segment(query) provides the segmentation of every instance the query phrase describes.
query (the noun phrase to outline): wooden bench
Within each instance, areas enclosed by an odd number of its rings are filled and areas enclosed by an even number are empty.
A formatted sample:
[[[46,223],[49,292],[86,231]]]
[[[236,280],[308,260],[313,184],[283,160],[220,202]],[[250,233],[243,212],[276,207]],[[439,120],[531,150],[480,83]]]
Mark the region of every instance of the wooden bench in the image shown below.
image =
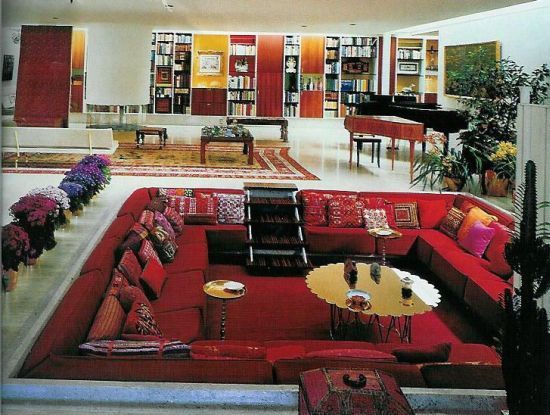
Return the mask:
[[[247,117],[229,116],[225,119],[228,125],[235,123],[246,125],[279,125],[281,133],[281,138],[284,142],[288,142],[288,120],[283,117]]]
[[[21,154],[38,153],[69,153],[98,154],[113,154],[118,147],[118,141],[113,139],[113,133],[112,129],[88,129],[66,128],[28,127],[2,127],[2,152],[7,152],[16,153],[16,166]]]
[[[151,135],[159,137],[159,149],[162,149],[166,144],[168,138],[167,133],[167,129],[162,127],[143,127],[136,130],[136,148],[140,148],[144,143],[145,135]]]

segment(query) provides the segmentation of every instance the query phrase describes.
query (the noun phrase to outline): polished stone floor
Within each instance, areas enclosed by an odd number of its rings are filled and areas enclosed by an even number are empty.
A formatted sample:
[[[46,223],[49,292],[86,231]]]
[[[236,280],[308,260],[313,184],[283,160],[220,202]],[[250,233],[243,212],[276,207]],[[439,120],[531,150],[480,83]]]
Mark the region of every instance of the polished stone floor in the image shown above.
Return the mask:
[[[17,289],[8,293],[2,292],[1,301],[2,331],[2,369],[4,381],[13,376],[32,343],[72,280],[76,277],[83,262],[118,210],[122,202],[134,189],[145,186],[242,188],[242,179],[226,179],[114,176],[110,185],[85,209],[81,216],[74,218],[70,224],[56,232],[57,246],[43,255],[35,266],[29,267],[21,266]],[[381,168],[370,162],[370,149],[365,146],[359,167],[354,164],[348,168],[348,135],[341,120],[330,120],[316,121],[301,120],[290,123],[289,138],[290,155],[322,180],[296,182],[299,188],[340,189],[370,191],[407,191],[411,189],[409,181],[408,143],[402,143],[398,151],[394,171],[391,170],[390,152],[382,151]],[[2,189],[1,214],[2,225],[11,221],[7,210],[11,204],[34,187],[59,184],[62,175],[51,175],[3,174],[1,180]],[[170,143],[199,143],[200,126],[167,126]],[[272,140],[279,137],[278,127],[250,127],[257,140]],[[23,412],[20,407],[8,413],[85,413],[81,412],[65,412],[59,407],[50,411],[34,406]],[[509,206],[509,199],[498,201],[502,206]],[[238,410],[226,412],[229,408],[224,408],[223,413],[246,413]],[[88,406],[89,413],[101,413],[101,409],[92,411]],[[222,413],[208,410],[200,413]],[[416,153],[420,155],[420,145]],[[129,410],[123,413],[135,413]],[[108,409],[103,413],[112,413]],[[275,413],[287,413],[279,410]]]

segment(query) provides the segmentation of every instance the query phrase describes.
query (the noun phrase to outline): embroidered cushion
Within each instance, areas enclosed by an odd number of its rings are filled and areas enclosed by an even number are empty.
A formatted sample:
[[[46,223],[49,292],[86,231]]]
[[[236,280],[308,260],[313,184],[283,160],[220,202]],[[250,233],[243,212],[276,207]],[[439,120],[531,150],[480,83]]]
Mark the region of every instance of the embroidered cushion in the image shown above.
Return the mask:
[[[442,221],[439,227],[439,230],[454,239],[457,239],[457,233],[466,215],[460,210],[454,207],[448,211],[447,216],[442,220]]]
[[[327,208],[328,200],[332,199],[333,195],[313,192],[302,192],[301,196],[304,209],[303,215],[305,223],[316,226],[327,226],[328,222],[327,215]]]
[[[366,229],[382,228],[388,228],[388,224],[386,212],[384,209],[364,209],[363,213],[365,224]]]
[[[178,214],[176,210],[172,208],[167,206],[163,212],[163,214],[168,221],[171,225],[176,234],[179,235],[182,233],[183,229],[183,218]]]
[[[151,258],[146,264],[140,277],[140,281],[149,299],[155,299],[159,298],[167,275],[161,263],[156,260],[155,258]]]
[[[162,227],[168,234],[170,238],[171,239],[175,241],[176,237],[176,234],[171,224],[170,223],[162,213],[158,211],[157,210],[154,214],[154,219],[155,225],[158,225]]]
[[[395,220],[394,207],[393,203],[386,200],[382,198],[361,198],[365,203],[366,208],[375,209],[382,209],[386,211],[386,216],[388,223],[389,228],[395,228],[396,226]]]
[[[162,197],[171,196],[182,196],[193,197],[194,195],[194,191],[193,189],[185,188],[159,188],[158,191],[158,195]]]
[[[114,295],[118,297],[119,293],[122,288],[130,285],[127,279],[122,272],[118,268],[113,268],[112,276],[110,284],[106,291],[107,295]]]
[[[118,298],[121,305],[126,313],[130,311],[132,306],[135,301],[138,301],[146,304],[150,307],[150,304],[145,294],[142,289],[136,286],[127,286],[129,287],[124,287],[120,290]]]
[[[495,229],[495,234],[488,246],[485,255],[489,262],[488,266],[488,270],[501,277],[507,280],[513,273],[512,269],[505,258],[505,246],[510,240],[510,230],[498,222],[491,222],[488,227]]]
[[[185,224],[217,224],[217,208],[218,200],[216,197],[204,196],[199,198],[182,196],[169,196],[168,201],[169,206],[175,209],[183,218]]]
[[[127,235],[125,239],[122,243],[119,248],[120,251],[123,252],[127,249],[131,249],[133,251],[137,253],[141,245],[141,241],[148,237],[148,232],[146,228],[140,223],[136,222],[130,230]]]
[[[159,258],[157,253],[154,248],[153,244],[149,240],[145,239],[146,240],[143,240],[138,253],[138,257],[140,262],[144,265],[145,265],[150,258],[154,258],[158,260],[160,263],[160,258]]]
[[[416,202],[402,202],[400,203],[395,203],[393,204],[395,219],[396,226],[399,228],[411,228],[415,229],[419,228],[418,211]]]
[[[478,207],[474,207],[469,210],[460,227],[457,234],[458,239],[464,239],[475,222],[479,220],[483,225],[488,226],[492,222],[498,219],[494,216],[490,215],[480,208]]]
[[[190,354],[190,347],[182,342],[177,340],[160,339],[155,341],[141,341],[119,340],[101,340],[89,342],[79,345],[79,350],[81,354],[94,356],[122,358],[126,357],[130,358],[137,357],[141,358],[146,357],[156,358],[160,357],[179,358],[188,358]]]
[[[142,268],[138,260],[132,250],[127,249],[124,253],[117,267],[121,273],[125,276],[130,284],[135,286],[139,286],[139,278],[142,272]]]
[[[476,221],[469,230],[464,238],[458,237],[458,244],[464,249],[477,257],[481,258],[486,249],[496,232],[496,230],[482,224],[481,221]]]
[[[218,199],[217,212],[217,222],[223,224],[241,224],[244,222],[245,214],[245,206],[244,208],[245,195],[241,194],[230,194],[216,193],[212,195]]]
[[[329,227],[359,227],[363,226],[363,216],[364,202],[360,200],[356,199],[356,197],[338,196],[333,198],[328,201],[328,223]]]
[[[146,207],[146,209],[156,212],[156,211],[161,212],[163,212],[166,207],[166,198],[164,197],[154,197],[149,203]]]
[[[119,338],[126,315],[116,296],[111,295],[107,295],[103,301],[95,317],[91,328],[88,334],[87,341],[106,339],[114,339]]]
[[[162,226],[156,226],[150,234],[150,239],[159,258],[162,263],[170,263],[174,261],[175,256],[177,249],[177,243],[171,239],[167,231],[166,232]]]
[[[138,222],[144,226],[148,231],[151,231],[154,226],[154,212],[149,210],[144,210],[141,214]]]
[[[152,308],[147,303],[140,301],[134,301],[126,319],[123,330],[123,334],[129,334],[152,335],[161,337],[162,333],[153,315]]]

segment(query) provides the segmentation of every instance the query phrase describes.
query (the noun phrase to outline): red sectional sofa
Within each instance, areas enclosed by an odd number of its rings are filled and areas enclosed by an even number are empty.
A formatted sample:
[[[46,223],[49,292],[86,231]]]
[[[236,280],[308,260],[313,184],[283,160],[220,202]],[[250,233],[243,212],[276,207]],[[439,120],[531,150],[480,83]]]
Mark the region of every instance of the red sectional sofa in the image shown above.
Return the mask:
[[[85,356],[80,354],[79,345],[84,343],[110,283],[113,269],[117,264],[117,249],[144,209],[158,193],[158,188],[142,188],[137,190],[124,202],[117,216],[83,266],[79,277],[75,280],[32,348],[19,373],[19,377],[36,378],[236,383],[298,383],[299,372],[318,367],[361,367],[378,368],[392,373],[402,386],[502,389],[503,385],[499,355],[488,346],[477,344],[453,344],[447,359],[442,359],[429,353],[420,360],[395,360],[395,348],[416,348],[412,345],[313,340],[228,340],[224,342],[205,338],[204,322],[207,302],[201,286],[208,280],[209,253],[226,250],[229,245],[235,250],[244,248],[246,229],[243,224],[185,225],[177,240],[179,248],[173,262],[164,266],[167,275],[160,297],[150,302],[165,339],[177,339],[191,345],[191,358]],[[417,229],[402,229],[403,238],[387,242],[387,254],[415,256],[437,276],[442,284],[490,326],[497,328],[501,314],[498,298],[505,288],[510,288],[510,282],[490,272],[487,259],[477,258],[463,251],[454,240],[438,231],[425,209],[419,209],[421,227]],[[371,254],[379,250],[374,239],[367,234],[364,228],[335,228],[305,224],[305,231],[310,253]],[[513,217],[471,196],[450,194],[410,193],[358,193],[361,197],[372,198],[383,196],[385,200],[394,202],[407,201],[444,201],[447,207],[459,207],[467,201],[496,216],[502,225],[511,226]],[[241,194],[242,190],[195,189],[195,193],[219,192]],[[202,356],[204,350],[216,352]],[[223,353],[224,348],[230,349],[228,355]]]

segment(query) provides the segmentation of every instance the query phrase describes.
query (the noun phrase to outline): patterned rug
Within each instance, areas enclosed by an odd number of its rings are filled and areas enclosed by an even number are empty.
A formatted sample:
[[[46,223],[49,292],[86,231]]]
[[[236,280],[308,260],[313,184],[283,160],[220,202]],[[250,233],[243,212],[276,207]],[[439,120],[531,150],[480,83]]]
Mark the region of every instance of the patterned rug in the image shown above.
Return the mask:
[[[163,149],[158,149],[157,145],[148,144],[138,150],[132,142],[121,142],[118,149],[111,157],[112,162],[111,171],[113,175],[130,176],[155,176],[258,179],[304,180],[319,180],[319,178],[308,171],[289,155],[289,147],[254,145],[254,165],[247,165],[247,156],[243,154],[243,145],[238,143],[220,144],[208,144],[206,154],[206,164],[200,164],[200,144],[169,144]],[[4,153],[2,160],[2,172],[7,173],[36,174],[61,173],[70,168],[85,155],[64,153],[60,154],[29,154],[27,162],[24,154],[20,158],[16,169],[15,164],[16,157],[14,153]]]

